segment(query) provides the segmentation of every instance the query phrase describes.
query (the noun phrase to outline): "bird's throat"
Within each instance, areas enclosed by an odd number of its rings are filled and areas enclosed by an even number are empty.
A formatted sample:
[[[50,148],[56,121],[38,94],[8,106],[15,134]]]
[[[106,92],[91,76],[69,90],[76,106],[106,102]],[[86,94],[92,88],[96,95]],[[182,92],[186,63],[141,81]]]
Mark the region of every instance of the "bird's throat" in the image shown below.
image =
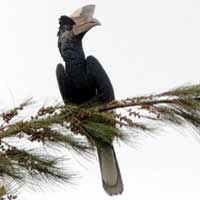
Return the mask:
[[[85,55],[83,49],[82,42],[82,38],[76,37],[74,38],[67,39],[65,38],[60,38],[58,42],[58,44],[61,55],[65,62],[67,66],[72,66],[74,67],[81,64],[81,63],[85,62]]]

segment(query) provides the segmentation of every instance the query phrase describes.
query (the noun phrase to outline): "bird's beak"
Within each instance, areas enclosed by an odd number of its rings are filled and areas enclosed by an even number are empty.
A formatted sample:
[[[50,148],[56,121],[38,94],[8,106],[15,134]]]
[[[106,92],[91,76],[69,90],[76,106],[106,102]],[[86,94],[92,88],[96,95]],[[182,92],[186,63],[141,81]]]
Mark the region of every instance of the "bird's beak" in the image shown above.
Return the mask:
[[[75,23],[75,25],[73,27],[73,31],[74,35],[77,35],[81,33],[89,31],[89,30],[95,26],[100,25],[102,24],[96,19],[94,18],[93,17],[95,9],[95,5],[87,5],[77,10],[70,16]]]

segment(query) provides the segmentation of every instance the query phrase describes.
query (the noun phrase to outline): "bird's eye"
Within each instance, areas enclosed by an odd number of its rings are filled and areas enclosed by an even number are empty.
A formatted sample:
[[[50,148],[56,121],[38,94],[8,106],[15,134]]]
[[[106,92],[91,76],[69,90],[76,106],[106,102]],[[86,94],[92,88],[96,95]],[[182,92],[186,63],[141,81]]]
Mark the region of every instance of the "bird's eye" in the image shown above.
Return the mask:
[[[64,30],[71,31],[73,29],[73,25],[65,25],[63,28]]]
[[[70,30],[71,29],[71,25],[65,25],[61,27],[63,28],[61,29],[66,30]]]

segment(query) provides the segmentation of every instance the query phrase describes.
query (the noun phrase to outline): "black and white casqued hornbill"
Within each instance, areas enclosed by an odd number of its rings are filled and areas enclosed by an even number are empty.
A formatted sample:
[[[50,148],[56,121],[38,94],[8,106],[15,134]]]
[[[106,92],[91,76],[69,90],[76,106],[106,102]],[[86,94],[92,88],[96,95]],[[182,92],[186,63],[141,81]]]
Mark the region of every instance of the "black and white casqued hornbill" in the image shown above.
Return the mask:
[[[79,9],[73,13],[70,17],[66,16],[61,16],[59,20],[58,42],[58,46],[60,53],[62,57],[65,62],[65,68],[62,64],[58,64],[56,71],[57,79],[61,95],[65,104],[70,103],[82,104],[83,103],[89,101],[95,97],[95,96],[100,95],[100,99],[102,103],[106,103],[114,100],[114,93],[112,85],[108,76],[103,68],[96,58],[92,56],[85,57],[82,45],[82,40],[85,34],[92,28],[101,24],[97,19],[93,18],[95,7],[94,5],[88,5]],[[97,148],[99,160],[102,179],[103,186],[105,191],[110,195],[116,195],[122,193],[123,189],[123,184],[120,171],[115,153],[113,146],[109,145],[101,149]]]

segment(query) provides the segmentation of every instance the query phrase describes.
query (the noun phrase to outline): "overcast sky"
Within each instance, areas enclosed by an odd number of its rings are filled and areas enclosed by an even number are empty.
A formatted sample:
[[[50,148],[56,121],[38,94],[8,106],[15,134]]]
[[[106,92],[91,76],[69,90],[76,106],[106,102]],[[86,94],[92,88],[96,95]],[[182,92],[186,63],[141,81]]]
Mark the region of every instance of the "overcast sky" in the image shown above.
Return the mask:
[[[0,102],[0,110],[16,105],[27,97],[33,96],[35,100],[42,102],[53,99],[61,100],[55,76],[55,68],[58,62],[62,62],[57,47],[57,40],[58,18],[62,15],[68,15],[76,9],[87,4],[96,4],[95,16],[103,25],[91,30],[84,38],[84,48],[87,55],[91,54],[98,58],[111,78],[115,91],[118,100],[126,97],[154,92],[160,92],[187,83],[198,83],[200,72],[200,0],[170,0],[166,1],[160,0],[131,0],[121,1],[111,0],[107,1],[97,0],[89,1],[85,0],[33,0],[8,0],[0,2],[0,22],[1,26],[0,39],[0,89],[1,93]],[[177,200],[200,199],[200,191],[199,187],[200,181],[200,144],[192,137],[183,136],[171,128],[154,138],[143,138],[136,149],[121,145],[116,145],[117,155],[125,186],[125,190],[122,196],[115,197],[111,199],[138,200]],[[75,162],[81,172],[82,177],[76,186],[66,185],[62,189],[40,193],[27,191],[22,192],[20,196],[22,200],[66,199],[108,200],[112,198],[105,194],[102,188],[98,163],[94,160],[93,163],[83,162],[84,167]]]

